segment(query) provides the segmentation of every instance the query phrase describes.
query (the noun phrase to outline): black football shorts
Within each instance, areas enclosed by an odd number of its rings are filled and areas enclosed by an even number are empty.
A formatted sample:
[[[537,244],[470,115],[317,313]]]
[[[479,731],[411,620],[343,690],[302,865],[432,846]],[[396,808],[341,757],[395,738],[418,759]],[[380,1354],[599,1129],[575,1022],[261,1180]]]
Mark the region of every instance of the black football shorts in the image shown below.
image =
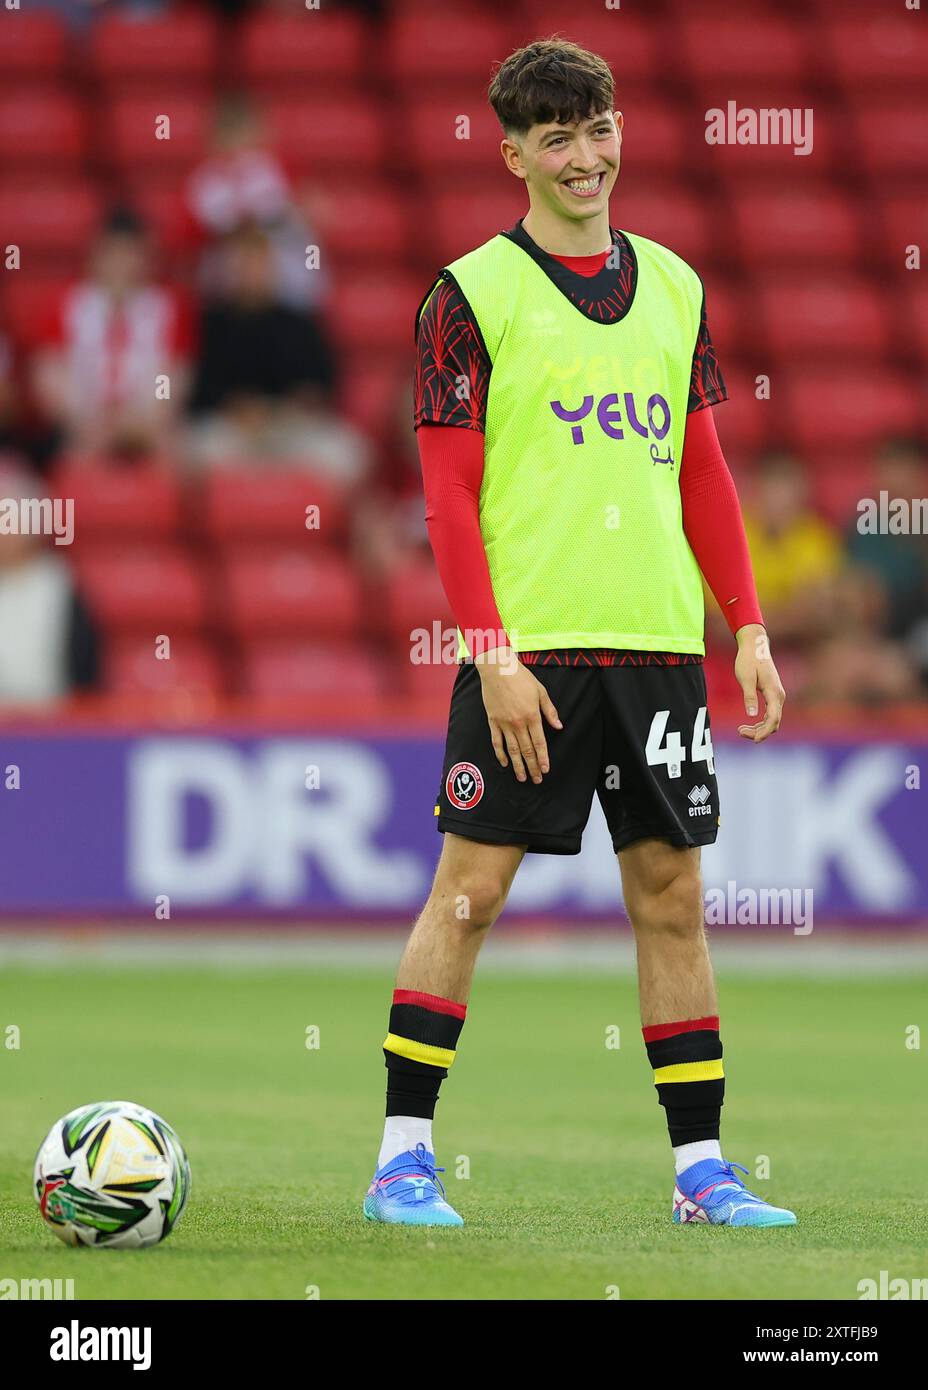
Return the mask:
[[[532,853],[578,854],[595,792],[603,807],[616,853],[643,838],[660,838],[680,847],[714,843],[720,821],[703,664],[582,666],[534,665],[529,669],[547,688],[564,727],[557,731],[542,717],[551,768],[539,784],[517,781],[511,765],[502,768],[493,749],[478,671],[472,663],[462,663],[453,688],[441,784],[435,808],[437,829],[486,843],[524,845]]]

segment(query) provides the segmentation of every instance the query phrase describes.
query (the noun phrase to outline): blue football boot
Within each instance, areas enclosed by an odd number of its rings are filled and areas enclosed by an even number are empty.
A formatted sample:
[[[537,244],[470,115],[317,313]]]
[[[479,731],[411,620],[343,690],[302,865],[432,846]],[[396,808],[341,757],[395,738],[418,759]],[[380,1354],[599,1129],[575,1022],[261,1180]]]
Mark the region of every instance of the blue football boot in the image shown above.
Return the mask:
[[[746,1189],[743,1182],[735,1173],[736,1168],[747,1175],[747,1168],[712,1158],[697,1162],[677,1176],[673,1199],[672,1221],[678,1224],[696,1222],[743,1227],[764,1227],[794,1225],[797,1219],[793,1212],[772,1205]]]
[[[462,1226],[463,1219],[446,1200],[443,1186],[437,1174],[446,1170],[436,1167],[434,1156],[421,1141],[411,1150],[401,1153],[376,1172],[364,1201],[363,1214],[366,1219],[391,1224],[423,1226]]]

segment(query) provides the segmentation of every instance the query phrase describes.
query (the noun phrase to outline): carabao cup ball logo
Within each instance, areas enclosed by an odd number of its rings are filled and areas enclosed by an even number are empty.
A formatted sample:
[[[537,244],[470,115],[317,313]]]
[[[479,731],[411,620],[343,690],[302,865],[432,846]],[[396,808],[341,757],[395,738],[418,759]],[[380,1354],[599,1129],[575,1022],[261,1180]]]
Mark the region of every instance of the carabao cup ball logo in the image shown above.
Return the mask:
[[[445,786],[448,799],[457,809],[466,810],[472,809],[481,800],[485,785],[483,777],[479,770],[474,764],[467,762],[458,762],[450,770],[447,776]]]

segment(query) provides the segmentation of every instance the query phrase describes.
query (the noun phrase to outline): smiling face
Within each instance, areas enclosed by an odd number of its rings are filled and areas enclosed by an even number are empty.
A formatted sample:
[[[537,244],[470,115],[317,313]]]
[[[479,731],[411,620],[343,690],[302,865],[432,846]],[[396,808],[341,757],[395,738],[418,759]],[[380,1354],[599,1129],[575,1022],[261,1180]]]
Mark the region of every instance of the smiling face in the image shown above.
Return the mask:
[[[606,112],[576,121],[534,124],[524,135],[515,134],[503,140],[501,150],[508,169],[525,181],[532,209],[575,221],[589,220],[606,213],[609,198],[619,173],[623,120],[621,112]]]

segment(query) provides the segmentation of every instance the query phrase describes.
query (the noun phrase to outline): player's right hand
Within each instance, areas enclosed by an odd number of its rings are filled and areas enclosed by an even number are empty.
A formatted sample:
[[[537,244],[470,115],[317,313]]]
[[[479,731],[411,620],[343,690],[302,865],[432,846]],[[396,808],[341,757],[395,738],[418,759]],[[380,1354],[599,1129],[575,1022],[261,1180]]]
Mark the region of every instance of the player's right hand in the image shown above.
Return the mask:
[[[505,660],[500,659],[498,649],[475,659],[481,680],[482,694],[490,728],[493,747],[501,766],[508,767],[510,759],[517,780],[524,783],[529,775],[537,785],[551,768],[541,715],[557,730],[563,727],[546,688],[513,653]]]

